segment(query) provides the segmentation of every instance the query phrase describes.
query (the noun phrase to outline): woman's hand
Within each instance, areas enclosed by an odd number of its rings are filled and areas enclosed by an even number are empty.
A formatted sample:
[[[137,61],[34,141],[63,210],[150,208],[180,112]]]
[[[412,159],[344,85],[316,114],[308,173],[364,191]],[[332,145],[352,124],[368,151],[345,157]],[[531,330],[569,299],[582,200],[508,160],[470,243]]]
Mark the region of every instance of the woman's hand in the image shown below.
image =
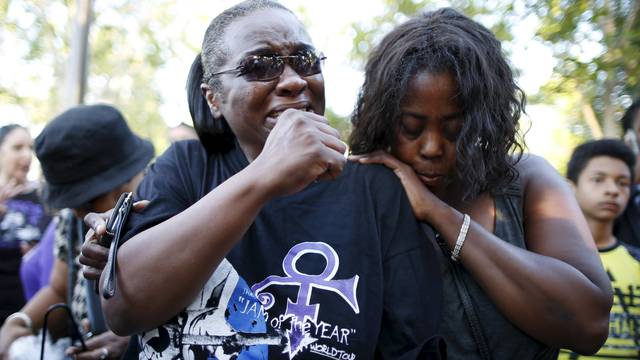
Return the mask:
[[[275,195],[285,195],[294,193],[301,190],[315,180],[334,179],[342,172],[346,159],[344,155],[347,146],[340,140],[339,132],[328,124],[328,120],[322,116],[312,113],[294,109],[287,109],[278,118],[275,126],[269,135],[261,152],[252,165],[258,167]]]
[[[128,336],[124,337],[116,336],[111,330],[91,338],[85,342],[87,349],[85,352],[80,347],[74,346],[69,347],[65,352],[66,356],[71,356],[76,360],[95,360],[116,359],[120,359],[122,355],[126,350],[130,339]]]
[[[33,332],[19,319],[14,319],[4,323],[4,324],[0,330],[0,360],[8,360],[9,352],[12,343],[17,339],[24,336],[33,335]]]
[[[430,218],[433,214],[433,207],[437,204],[443,204],[420,180],[412,168],[408,165],[402,162],[387,152],[379,150],[372,153],[360,155],[350,155],[348,160],[366,164],[382,164],[393,170],[396,175],[400,180],[406,192],[412,207],[414,214],[419,221],[431,223]]]
[[[23,192],[27,188],[26,184],[22,184],[18,183],[15,179],[10,179],[6,185],[0,186],[0,215],[5,214],[7,209],[6,206],[6,201]]]
[[[160,204],[170,204],[177,211],[175,215],[139,233],[123,244],[118,253],[118,292],[110,299],[102,299],[103,310],[108,327],[117,334],[129,335],[155,328],[169,320],[191,303],[235,244],[240,240],[264,206],[275,197],[297,192],[316,180],[338,177],[346,161],[346,145],[340,141],[338,132],[329,126],[326,118],[316,114],[288,108],[277,118],[259,154],[244,153],[251,161],[247,167],[225,180],[192,205],[182,201],[178,204],[170,197],[159,197]],[[158,159],[148,173],[144,183],[158,183],[156,191],[165,188],[180,194],[190,190],[183,183],[158,181],[165,171],[181,171],[165,154]],[[255,150],[248,147],[242,151]]]
[[[83,274],[86,279],[91,280],[99,280],[102,272],[107,263],[109,248],[99,245],[99,241],[106,232],[106,224],[113,210],[113,209],[103,213],[90,213],[85,216],[84,221],[90,228],[85,236],[85,240],[80,252],[79,261],[83,266]],[[142,212],[150,202],[147,200],[142,200],[133,204],[133,211],[138,212]]]
[[[4,185],[0,187],[0,202],[4,203],[7,200],[21,193],[27,188],[27,184],[23,183],[18,183],[17,180],[12,178]]]

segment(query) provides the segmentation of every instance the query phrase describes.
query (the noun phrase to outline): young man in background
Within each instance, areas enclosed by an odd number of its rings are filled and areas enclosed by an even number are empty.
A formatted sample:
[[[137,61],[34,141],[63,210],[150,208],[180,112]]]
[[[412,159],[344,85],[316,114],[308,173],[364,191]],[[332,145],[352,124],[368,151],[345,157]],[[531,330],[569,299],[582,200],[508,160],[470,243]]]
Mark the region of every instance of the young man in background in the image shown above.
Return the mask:
[[[607,139],[587,142],[577,147],[574,151],[568,165],[567,174],[579,204],[585,216],[607,273],[611,280],[614,291],[614,303],[611,311],[609,336],[606,342],[593,359],[638,359],[640,355],[640,332],[637,327],[640,316],[640,249],[623,242],[615,236],[613,229],[616,218],[623,213],[629,199],[634,177],[635,154],[620,140]],[[558,359],[591,359],[592,357],[580,356],[563,349]]]

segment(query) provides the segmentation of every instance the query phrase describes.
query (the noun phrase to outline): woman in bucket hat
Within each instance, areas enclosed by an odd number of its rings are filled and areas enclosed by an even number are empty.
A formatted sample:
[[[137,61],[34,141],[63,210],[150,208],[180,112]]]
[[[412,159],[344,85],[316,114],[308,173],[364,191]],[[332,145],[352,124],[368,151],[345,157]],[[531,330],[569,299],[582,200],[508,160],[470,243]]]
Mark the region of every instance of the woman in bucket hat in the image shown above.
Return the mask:
[[[53,119],[36,139],[35,149],[47,182],[43,192],[44,199],[50,207],[62,209],[56,236],[56,261],[49,285],[43,289],[19,312],[11,316],[0,331],[0,359],[5,359],[14,340],[22,336],[31,335],[41,327],[46,309],[53,304],[65,302],[71,307],[74,318],[78,324],[87,324],[90,316],[85,281],[76,260],[85,230],[80,219],[89,211],[104,211],[113,207],[122,192],[135,190],[143,175],[143,171],[155,153],[151,143],[135,135],[129,128],[122,114],[110,105],[92,105],[71,108]],[[118,337],[109,330],[86,341],[87,351],[82,352],[75,348],[68,349],[67,354],[74,354],[76,359],[97,359],[120,358],[128,342],[128,337]],[[100,318],[88,326],[83,326],[86,336],[100,330]]]

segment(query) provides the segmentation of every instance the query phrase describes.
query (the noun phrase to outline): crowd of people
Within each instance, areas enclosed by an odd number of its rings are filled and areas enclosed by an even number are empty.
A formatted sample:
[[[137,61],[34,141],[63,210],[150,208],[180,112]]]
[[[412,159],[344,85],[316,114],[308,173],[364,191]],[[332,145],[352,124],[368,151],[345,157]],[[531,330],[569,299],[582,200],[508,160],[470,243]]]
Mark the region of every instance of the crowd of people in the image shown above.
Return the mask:
[[[86,105],[70,108],[52,119],[34,141],[45,182],[40,188],[25,181],[34,145],[26,129],[16,126],[0,127],[0,306],[0,359],[37,359],[46,335],[66,343],[52,358],[97,359],[534,359],[639,359],[640,273],[640,156],[640,99],[630,106],[621,120],[625,139],[592,140],[574,149],[565,179],[542,158],[526,153],[518,128],[527,101],[493,32],[450,7],[418,14],[386,34],[368,56],[364,81],[353,111],[351,136],[344,140],[325,118],[324,57],[293,12],[274,0],[245,0],[215,16],[204,34],[201,51],[194,59],[187,80],[187,99],[197,139],[192,139],[185,126],[174,128],[172,146],[155,159],[152,145],[131,132],[123,115],[111,105]],[[136,203],[121,227],[107,231],[107,222],[121,194],[133,191]],[[110,253],[106,236],[115,236],[121,245]],[[57,303],[67,303],[70,316],[53,312]]]

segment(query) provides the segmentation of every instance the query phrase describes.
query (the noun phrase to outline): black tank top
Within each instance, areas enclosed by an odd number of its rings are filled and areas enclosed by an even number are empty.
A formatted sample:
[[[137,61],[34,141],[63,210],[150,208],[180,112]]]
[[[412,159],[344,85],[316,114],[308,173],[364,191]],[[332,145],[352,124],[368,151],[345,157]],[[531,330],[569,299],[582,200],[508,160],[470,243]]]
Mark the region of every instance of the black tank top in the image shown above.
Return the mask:
[[[556,359],[558,350],[550,348],[534,339],[523,332],[502,315],[484,291],[464,268],[460,267],[461,278],[465,284],[485,338],[492,359]],[[443,316],[441,323],[442,332],[447,344],[447,351],[450,359],[481,359],[476,342],[469,326],[461,300],[456,285],[451,261],[443,252],[439,252],[441,256],[441,265],[443,280]],[[495,220],[495,235],[501,239],[521,248],[526,248],[524,240],[522,192],[519,179],[494,195],[496,211]]]

